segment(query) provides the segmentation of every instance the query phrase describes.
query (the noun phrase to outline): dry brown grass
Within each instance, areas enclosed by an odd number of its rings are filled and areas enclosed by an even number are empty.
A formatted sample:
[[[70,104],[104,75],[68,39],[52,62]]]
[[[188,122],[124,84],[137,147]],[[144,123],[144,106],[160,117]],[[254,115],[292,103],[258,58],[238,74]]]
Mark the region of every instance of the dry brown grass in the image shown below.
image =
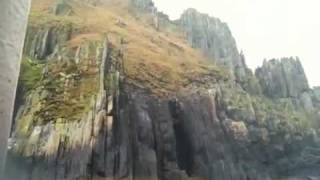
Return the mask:
[[[54,4],[55,4],[56,0],[32,0],[31,12],[32,11],[50,11]]]
[[[112,1],[112,4],[98,7],[90,6],[79,3],[73,3],[73,13],[71,17],[67,17],[75,20],[77,24],[81,24],[82,28],[81,32],[73,38],[70,42],[71,47],[75,47],[87,40],[94,40],[103,39],[107,34],[112,43],[117,47],[123,47],[124,51],[124,62],[126,74],[130,83],[142,87],[147,88],[157,93],[162,93],[168,91],[176,90],[185,86],[190,83],[190,79],[186,78],[192,73],[196,76],[200,76],[207,73],[216,67],[211,64],[206,64],[206,59],[196,50],[191,48],[181,36],[162,31],[158,31],[145,21],[137,18],[132,15],[126,3],[121,3],[121,1]],[[33,7],[35,11],[48,9],[43,6],[51,3],[41,3]],[[53,0],[36,0],[36,2],[41,1],[46,1],[50,2]]]
[[[98,33],[83,33],[81,34],[80,34],[71,39],[68,44],[71,48],[77,48],[80,44],[84,44],[85,42],[92,41],[100,41],[104,36]]]

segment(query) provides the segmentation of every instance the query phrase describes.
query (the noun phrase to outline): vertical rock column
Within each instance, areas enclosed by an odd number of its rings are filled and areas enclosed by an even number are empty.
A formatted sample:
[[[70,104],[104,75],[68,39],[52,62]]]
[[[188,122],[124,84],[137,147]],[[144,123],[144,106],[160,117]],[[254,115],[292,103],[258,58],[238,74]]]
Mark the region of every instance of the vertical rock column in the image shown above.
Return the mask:
[[[24,39],[25,35],[27,20],[27,16],[30,4],[30,0],[2,0],[0,3],[0,124],[0,178],[2,177],[1,172],[3,168],[5,162],[7,147],[7,140],[9,135],[11,124],[11,120],[13,111],[13,107],[14,101],[20,66],[20,61],[22,53]]]

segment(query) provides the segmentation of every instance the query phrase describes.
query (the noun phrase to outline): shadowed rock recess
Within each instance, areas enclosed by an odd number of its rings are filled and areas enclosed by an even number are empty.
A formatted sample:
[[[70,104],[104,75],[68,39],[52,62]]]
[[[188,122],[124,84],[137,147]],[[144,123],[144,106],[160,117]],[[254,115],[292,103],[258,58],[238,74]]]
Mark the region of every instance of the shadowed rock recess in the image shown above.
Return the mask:
[[[320,141],[319,137],[320,105],[320,88],[310,89],[303,68],[298,58],[285,58],[266,61],[254,73],[246,66],[244,53],[239,53],[234,39],[226,23],[192,9],[186,10],[180,19],[173,22],[165,14],[158,12],[151,0],[34,0],[26,39],[15,110],[14,124],[9,142],[9,158],[7,164],[6,179],[11,180],[162,180],[255,180],[320,179]]]

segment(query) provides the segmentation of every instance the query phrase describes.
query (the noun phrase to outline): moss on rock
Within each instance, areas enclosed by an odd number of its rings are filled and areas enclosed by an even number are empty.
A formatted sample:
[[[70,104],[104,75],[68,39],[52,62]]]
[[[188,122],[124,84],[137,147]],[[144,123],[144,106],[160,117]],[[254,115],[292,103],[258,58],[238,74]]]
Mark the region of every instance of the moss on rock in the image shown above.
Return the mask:
[[[42,74],[43,64],[36,60],[26,57],[24,57],[21,64],[21,68],[19,82],[24,90],[26,92],[27,92],[33,89],[38,85],[39,85],[39,81],[41,80]]]

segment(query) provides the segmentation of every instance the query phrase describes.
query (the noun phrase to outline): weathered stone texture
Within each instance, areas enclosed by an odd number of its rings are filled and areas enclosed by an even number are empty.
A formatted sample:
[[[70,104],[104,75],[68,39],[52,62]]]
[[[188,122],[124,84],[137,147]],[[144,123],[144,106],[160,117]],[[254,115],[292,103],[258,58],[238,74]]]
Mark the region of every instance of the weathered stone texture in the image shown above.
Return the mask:
[[[302,66],[298,58],[283,58],[280,60],[274,59],[267,62],[267,61],[264,62],[262,67],[256,70],[256,75],[259,80],[263,90],[264,94],[272,98],[287,98],[291,97],[295,98],[305,91],[309,90],[309,87],[307,79]]]

